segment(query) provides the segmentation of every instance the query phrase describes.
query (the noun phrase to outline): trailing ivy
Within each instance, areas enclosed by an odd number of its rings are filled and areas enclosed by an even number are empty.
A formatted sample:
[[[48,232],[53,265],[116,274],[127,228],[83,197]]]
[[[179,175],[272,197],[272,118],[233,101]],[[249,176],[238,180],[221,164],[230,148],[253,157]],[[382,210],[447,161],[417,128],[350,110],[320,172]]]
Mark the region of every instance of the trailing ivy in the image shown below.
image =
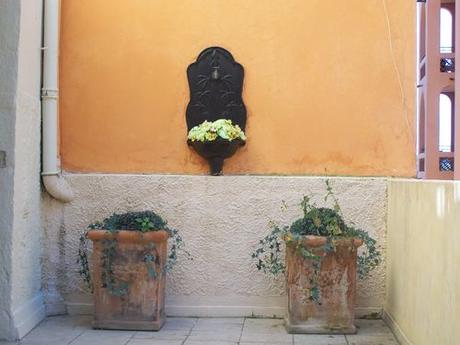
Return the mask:
[[[150,211],[143,211],[141,212],[129,212],[121,214],[114,214],[100,222],[93,223],[87,227],[91,230],[104,230],[116,234],[119,230],[132,231],[138,231],[145,233],[154,231],[165,230],[169,235],[169,249],[167,262],[161,269],[165,271],[170,271],[177,261],[178,253],[182,250],[189,259],[191,255],[183,249],[183,240],[179,233],[176,229],[167,226],[167,222],[154,212]],[[117,296],[122,296],[128,294],[129,282],[124,281],[116,282],[113,266],[118,254],[118,243],[115,235],[112,238],[101,241],[102,247],[101,257],[102,279],[102,287],[106,288],[110,294]],[[80,242],[77,261],[80,265],[79,273],[92,292],[94,288],[90,272],[89,256],[87,232],[80,237]],[[157,276],[156,266],[160,264],[158,257],[151,253],[156,244],[150,243],[146,245],[146,250],[142,260],[146,266],[148,274],[151,279],[155,279]]]
[[[88,257],[87,234],[85,233],[84,235],[80,236],[79,243],[78,258],[77,263],[81,264],[80,265],[79,273],[82,278],[87,285],[91,292],[93,292],[93,287],[90,273],[90,269]]]
[[[342,211],[336,197],[333,192],[330,182],[326,179],[326,194],[324,198],[325,203],[332,198],[333,208],[318,207],[308,196],[304,196],[300,204],[303,216],[295,221],[289,226],[281,227],[274,222],[270,222],[271,232],[260,241],[252,255],[258,270],[275,276],[286,273],[283,243],[291,248],[299,256],[305,260],[310,260],[313,271],[310,280],[310,287],[306,296],[308,300],[320,303],[320,290],[318,286],[318,276],[320,271],[322,256],[317,255],[314,251],[303,244],[304,237],[309,235],[326,237],[326,244],[319,250],[327,253],[335,251],[335,240],[342,238],[358,238],[362,240],[365,248],[358,256],[357,260],[358,266],[358,275],[362,280],[381,262],[381,255],[376,245],[376,241],[365,231],[357,228],[353,224],[349,225],[344,222]],[[283,208],[287,207],[283,203]]]

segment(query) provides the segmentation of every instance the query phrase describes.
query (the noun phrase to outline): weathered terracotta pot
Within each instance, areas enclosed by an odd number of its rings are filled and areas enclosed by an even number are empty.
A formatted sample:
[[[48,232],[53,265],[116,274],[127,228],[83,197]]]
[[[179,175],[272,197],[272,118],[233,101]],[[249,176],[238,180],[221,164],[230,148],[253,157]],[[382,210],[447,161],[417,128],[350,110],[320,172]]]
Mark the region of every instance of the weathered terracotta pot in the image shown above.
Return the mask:
[[[167,258],[167,242],[169,235],[165,230],[143,233],[136,231],[120,231],[114,234],[104,230],[90,230],[87,237],[94,242],[92,260],[93,268],[92,275],[94,290],[95,311],[93,324],[93,328],[136,330],[159,330],[165,322],[165,275],[164,268]],[[120,296],[111,294],[105,286],[104,288],[102,276],[103,240],[116,239],[117,247],[113,267],[115,282],[129,282],[127,293]],[[145,261],[146,255],[152,255],[156,258],[155,264],[151,266],[156,271],[156,277],[152,278]]]
[[[287,277],[288,311],[286,322],[286,327],[289,333],[338,334],[352,334],[357,332],[354,323],[354,313],[356,282],[357,248],[362,245],[362,240],[354,238],[344,238],[335,241],[336,251],[327,252],[323,249],[328,238],[317,236],[305,236],[303,245],[317,255],[322,256],[316,285],[320,291],[320,298],[319,303],[308,299],[310,290],[312,273],[314,269],[311,260],[307,260],[296,254],[294,245],[287,245],[286,254]]]

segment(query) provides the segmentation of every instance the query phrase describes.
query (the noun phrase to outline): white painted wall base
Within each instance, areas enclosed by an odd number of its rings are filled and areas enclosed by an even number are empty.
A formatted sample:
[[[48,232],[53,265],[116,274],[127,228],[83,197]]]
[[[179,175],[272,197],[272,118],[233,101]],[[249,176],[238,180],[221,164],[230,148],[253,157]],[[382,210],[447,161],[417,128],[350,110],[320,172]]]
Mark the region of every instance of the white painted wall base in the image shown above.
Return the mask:
[[[284,317],[287,303],[285,296],[260,297],[252,296],[171,296],[166,299],[166,312],[168,316],[186,316],[209,317]]]
[[[59,294],[55,288],[48,286],[47,286],[49,290],[48,289],[46,296],[45,304],[46,310],[46,314],[47,316],[51,316],[62,315],[67,314],[67,310],[65,302],[61,295],[62,294]]]
[[[66,310],[69,315],[93,315],[94,313],[94,307],[93,303],[89,302],[88,303],[82,302],[65,302],[65,306]]]
[[[13,319],[15,338],[20,339],[24,337],[28,333],[46,317],[43,294],[39,292],[35,297],[28,301],[23,304],[14,310],[12,315]]]
[[[281,318],[285,316],[286,310],[286,296],[263,297],[219,296],[172,296],[166,298],[166,315],[173,317],[276,317]],[[93,314],[94,310],[92,299],[88,296],[77,302],[66,302],[66,308],[69,315],[89,315]]]
[[[400,327],[394,319],[389,313],[384,310],[382,313],[382,317],[385,322],[392,331],[397,339],[400,345],[414,345],[407,337]],[[429,317],[428,314],[427,317]]]
[[[217,297],[193,297],[187,296],[179,297],[175,296],[166,300],[166,315],[170,317],[247,317],[278,318],[284,318],[286,314],[286,296],[280,296],[260,299],[260,303],[255,303],[256,298],[253,297],[244,299],[239,298]],[[82,301],[78,302],[66,302],[66,309],[69,315],[92,315],[94,312],[94,307],[91,301]],[[356,318],[377,314],[381,316],[382,310],[379,308],[375,308],[357,307],[355,310]]]

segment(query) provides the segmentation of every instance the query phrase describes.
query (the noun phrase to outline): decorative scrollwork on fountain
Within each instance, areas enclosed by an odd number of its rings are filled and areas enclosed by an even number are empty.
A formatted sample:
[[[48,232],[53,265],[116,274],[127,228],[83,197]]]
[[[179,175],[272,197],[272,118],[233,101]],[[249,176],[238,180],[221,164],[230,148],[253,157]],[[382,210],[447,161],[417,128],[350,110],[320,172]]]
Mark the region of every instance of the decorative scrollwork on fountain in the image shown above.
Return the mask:
[[[220,119],[226,119],[231,120],[233,124],[239,126],[244,132],[246,125],[246,109],[242,97],[244,70],[240,64],[235,61],[231,53],[221,47],[211,47],[202,51],[195,62],[188,67],[187,74],[190,91],[190,100],[186,112],[186,119],[188,131],[206,121],[213,122]],[[199,142],[187,141],[198,153],[209,161],[212,175],[221,175],[224,160],[234,154],[239,146],[244,145],[244,141],[240,140],[219,140]]]

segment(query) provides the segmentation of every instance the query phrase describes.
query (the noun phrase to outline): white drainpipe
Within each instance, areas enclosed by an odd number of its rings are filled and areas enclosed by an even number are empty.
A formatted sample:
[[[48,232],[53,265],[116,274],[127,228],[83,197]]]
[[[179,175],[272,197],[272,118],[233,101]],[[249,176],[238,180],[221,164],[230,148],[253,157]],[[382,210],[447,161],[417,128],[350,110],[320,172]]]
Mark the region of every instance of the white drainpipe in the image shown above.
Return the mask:
[[[62,176],[58,159],[58,57],[60,0],[44,0],[44,36],[43,59],[42,111],[43,141],[42,164],[42,177],[44,185],[48,193],[54,198],[63,202],[69,202],[74,199],[74,194],[71,188]]]

